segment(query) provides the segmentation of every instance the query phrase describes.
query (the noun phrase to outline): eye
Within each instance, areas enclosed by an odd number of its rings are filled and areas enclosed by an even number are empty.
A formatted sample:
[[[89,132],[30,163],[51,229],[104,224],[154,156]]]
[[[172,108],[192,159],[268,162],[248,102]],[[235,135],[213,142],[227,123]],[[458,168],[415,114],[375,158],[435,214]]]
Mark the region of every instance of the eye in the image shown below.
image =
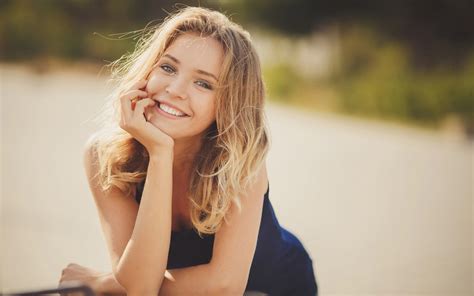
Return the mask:
[[[165,71],[165,72],[169,73],[173,73],[175,71],[174,68],[173,68],[170,66],[166,64],[164,64],[159,67]]]
[[[212,90],[212,87],[208,82],[199,80],[199,81],[196,82],[196,84],[207,89]]]

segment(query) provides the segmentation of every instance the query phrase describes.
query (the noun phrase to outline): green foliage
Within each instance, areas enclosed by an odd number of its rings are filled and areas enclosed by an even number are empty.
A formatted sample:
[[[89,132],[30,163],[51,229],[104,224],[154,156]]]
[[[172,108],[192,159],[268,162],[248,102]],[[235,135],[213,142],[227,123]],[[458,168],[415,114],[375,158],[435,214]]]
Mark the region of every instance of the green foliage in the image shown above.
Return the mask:
[[[305,83],[302,77],[298,76],[296,72],[293,69],[293,68],[286,64],[278,64],[271,67],[264,69],[264,74],[263,74],[269,96],[276,100],[284,101],[291,100],[295,94],[298,88],[300,88]]]
[[[103,0],[99,1],[91,0],[43,0],[39,1],[23,0],[1,0],[0,5],[0,59],[7,60],[21,60],[34,58],[53,57],[65,59],[89,59],[99,61],[105,60],[110,61],[118,58],[127,51],[132,51],[137,40],[130,35],[125,38],[120,38],[120,34],[142,29],[149,23],[155,24],[167,15],[166,11],[172,11],[176,8],[175,1],[167,0]],[[197,1],[179,1],[184,5],[198,5]]]
[[[447,115],[455,115],[461,118],[467,130],[473,131],[474,106],[474,86],[473,63],[469,62],[463,67],[453,70],[446,66],[441,65],[428,70],[418,70],[410,60],[409,54],[401,44],[390,41],[377,39],[373,33],[362,33],[358,30],[350,33],[346,38],[342,37],[342,64],[339,74],[335,79],[334,87],[339,89],[339,105],[342,111],[350,113],[408,121],[424,125],[439,125]]]
[[[462,66],[456,69],[442,64],[431,69],[418,69],[411,60],[409,52],[401,43],[388,39],[383,39],[373,30],[355,26],[349,31],[341,34],[340,44],[341,48],[340,67],[330,79],[321,79],[301,76],[288,64],[284,63],[264,69],[264,76],[270,99],[320,110],[328,110],[363,116],[404,122],[429,127],[438,127],[447,116],[456,116],[461,120],[467,132],[474,135],[474,53],[470,56]]]
[[[435,20],[427,22],[425,10],[414,11],[407,26],[399,28],[399,19],[393,18],[394,12],[417,8],[393,1],[390,5],[397,9],[386,9],[384,4],[379,7],[380,1],[371,1],[372,5],[381,8],[372,14],[354,7],[331,2],[297,1],[264,1],[191,0],[179,2],[185,5],[200,5],[212,8],[222,7],[235,20],[259,20],[273,27],[300,33],[314,30],[313,24],[331,24],[327,19],[334,17],[332,23],[339,23],[340,33],[340,64],[335,74],[328,79],[305,77],[288,63],[284,62],[264,69],[264,77],[270,99],[297,104],[319,110],[324,109],[387,119],[399,120],[425,125],[439,125],[446,116],[454,115],[461,119],[469,132],[474,135],[474,54],[472,50],[472,34],[458,34],[457,28],[468,28],[473,19],[469,10],[462,8],[469,2],[463,0],[460,6],[446,5],[446,9],[458,12],[440,20],[434,13]],[[43,0],[39,1],[23,0],[2,0],[0,4],[0,60],[27,60],[39,57],[55,57],[70,59],[92,59],[101,63],[114,60],[129,51],[133,51],[138,35],[121,38],[114,34],[142,29],[151,21],[159,21],[166,16],[166,11],[173,11],[175,2],[170,0],[100,0]],[[417,32],[433,32],[426,29],[428,25],[444,38],[424,40]],[[377,30],[355,25],[357,21],[378,26]],[[303,9],[317,6],[321,9]],[[453,19],[464,24],[460,27]],[[303,17],[314,13],[314,17]]]

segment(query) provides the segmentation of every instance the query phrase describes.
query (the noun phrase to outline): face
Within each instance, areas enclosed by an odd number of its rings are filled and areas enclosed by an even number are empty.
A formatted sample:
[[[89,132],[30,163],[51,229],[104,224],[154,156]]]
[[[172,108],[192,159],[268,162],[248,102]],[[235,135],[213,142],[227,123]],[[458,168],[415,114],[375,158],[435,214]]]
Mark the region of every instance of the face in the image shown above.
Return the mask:
[[[202,136],[203,132],[215,121],[215,105],[219,73],[223,60],[224,53],[221,44],[213,38],[200,36],[196,34],[185,33],[181,35],[173,42],[159,59],[148,76],[146,90],[151,98],[158,102],[155,105],[145,110],[145,114],[151,124],[157,127],[174,139],[198,136]]]

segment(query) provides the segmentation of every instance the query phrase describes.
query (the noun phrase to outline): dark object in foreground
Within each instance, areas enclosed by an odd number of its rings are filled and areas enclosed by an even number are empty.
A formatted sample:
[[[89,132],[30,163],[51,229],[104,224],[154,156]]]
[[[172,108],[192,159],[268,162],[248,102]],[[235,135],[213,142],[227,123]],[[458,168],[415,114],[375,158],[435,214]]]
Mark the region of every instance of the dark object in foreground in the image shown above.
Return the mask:
[[[50,289],[36,290],[17,293],[13,293],[1,294],[0,295],[7,296],[25,296],[48,295],[52,294],[56,295],[58,294],[61,295],[68,295],[65,293],[75,293],[82,292],[82,295],[87,296],[94,296],[96,295],[90,287],[79,282],[75,283],[76,282],[70,282],[72,283],[63,284],[59,287]]]

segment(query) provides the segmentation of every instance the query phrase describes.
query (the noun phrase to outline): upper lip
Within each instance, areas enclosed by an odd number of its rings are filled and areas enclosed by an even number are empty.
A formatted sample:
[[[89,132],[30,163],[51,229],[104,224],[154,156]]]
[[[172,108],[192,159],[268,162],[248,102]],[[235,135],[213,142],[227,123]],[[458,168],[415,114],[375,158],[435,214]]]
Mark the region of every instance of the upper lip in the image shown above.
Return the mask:
[[[189,116],[188,113],[184,112],[183,110],[172,104],[160,99],[154,99],[161,104],[162,103],[171,107],[176,110],[181,112],[182,113],[183,113],[188,116]]]

